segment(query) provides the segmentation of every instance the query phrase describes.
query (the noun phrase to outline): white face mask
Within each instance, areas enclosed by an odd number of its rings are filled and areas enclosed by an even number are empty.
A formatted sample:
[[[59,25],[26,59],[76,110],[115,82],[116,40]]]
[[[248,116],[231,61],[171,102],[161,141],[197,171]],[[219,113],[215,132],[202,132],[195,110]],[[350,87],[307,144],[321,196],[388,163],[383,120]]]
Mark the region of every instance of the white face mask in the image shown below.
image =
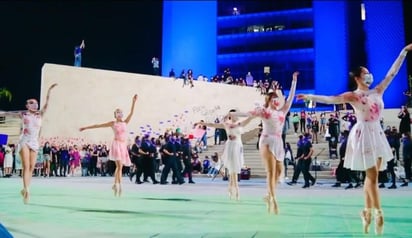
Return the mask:
[[[31,111],[37,111],[38,109],[38,103],[36,102],[32,102],[34,103],[28,103],[27,105],[27,109]]]
[[[271,103],[274,105],[275,109],[279,110],[280,109],[284,106],[285,102],[285,100],[283,96],[282,97],[278,97],[274,98],[271,99]]]
[[[366,74],[365,74],[363,78],[363,82],[367,85],[370,86],[373,82],[373,75],[370,73]]]
[[[116,111],[115,114],[115,118],[119,118],[119,119],[123,118],[123,112],[121,111]]]

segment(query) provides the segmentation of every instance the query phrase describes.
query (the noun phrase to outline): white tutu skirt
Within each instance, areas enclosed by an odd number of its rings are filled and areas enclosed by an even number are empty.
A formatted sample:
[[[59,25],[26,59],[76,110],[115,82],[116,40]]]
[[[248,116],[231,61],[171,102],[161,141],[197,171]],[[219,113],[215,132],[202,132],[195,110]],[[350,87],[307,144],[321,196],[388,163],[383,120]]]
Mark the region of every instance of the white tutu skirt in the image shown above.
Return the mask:
[[[394,156],[388,142],[383,130],[378,122],[363,122],[361,121],[356,123],[354,127],[351,130],[348,139],[345,157],[344,160],[344,167],[357,171],[364,171],[376,165],[379,158],[383,159],[382,160],[379,170],[382,171],[386,169],[388,161],[392,160]]]
[[[243,145],[239,137],[239,139],[233,140],[227,140],[225,144],[224,153],[223,151],[222,159],[224,166],[228,169],[229,173],[240,173],[241,169],[244,164],[244,163]]]
[[[259,148],[262,148],[267,145],[269,146],[269,149],[272,153],[278,162],[279,161],[284,161],[285,154],[285,150],[283,147],[283,143],[282,138],[281,136],[271,135],[263,135],[263,133],[260,137],[259,142]]]

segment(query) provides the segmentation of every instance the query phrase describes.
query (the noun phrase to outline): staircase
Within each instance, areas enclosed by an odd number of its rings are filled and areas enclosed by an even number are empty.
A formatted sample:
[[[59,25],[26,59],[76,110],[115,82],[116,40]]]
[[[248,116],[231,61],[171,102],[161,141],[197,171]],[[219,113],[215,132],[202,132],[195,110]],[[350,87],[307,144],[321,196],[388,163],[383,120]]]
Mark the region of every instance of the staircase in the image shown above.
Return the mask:
[[[316,172],[316,177],[320,179],[334,179],[333,169],[337,167],[339,163],[339,160],[337,156],[333,155],[332,158],[329,158],[329,149],[328,142],[321,136],[319,136],[319,144],[313,144],[314,151],[314,155],[317,155],[316,162],[314,156],[313,159],[312,165],[316,164],[322,169],[319,171],[315,171],[311,169],[311,173],[314,177]],[[257,177],[266,177],[265,169],[258,150],[257,149],[257,141],[258,139],[257,134],[253,137],[245,137],[249,140],[243,140],[244,144],[244,149],[245,165],[251,169],[251,176],[256,178]],[[290,130],[286,137],[286,142],[289,142],[291,144],[294,156],[296,156],[298,136],[293,133]],[[287,177],[291,178],[293,174],[293,168],[290,164],[287,168]]]
[[[242,134],[242,138],[244,150],[245,165],[251,169],[251,178],[266,178],[266,171],[260,156],[259,150],[257,150],[258,132],[259,128],[255,128]],[[329,148],[328,143],[322,136],[318,136],[319,144],[313,144],[314,151],[314,155],[317,155],[316,159],[313,157],[312,165],[316,164],[322,169],[319,171],[310,170],[311,174],[315,177],[315,171],[317,179],[334,179],[333,169],[337,167],[339,163],[338,157],[334,155],[329,159]],[[207,156],[209,157],[216,152],[221,156],[224,149],[224,144],[218,145],[214,145],[213,137],[208,138],[208,149],[199,154],[201,161]],[[293,133],[290,128],[285,140],[291,144],[294,156],[296,156],[298,136]],[[293,168],[290,164],[287,168],[287,177],[291,179],[293,172]]]

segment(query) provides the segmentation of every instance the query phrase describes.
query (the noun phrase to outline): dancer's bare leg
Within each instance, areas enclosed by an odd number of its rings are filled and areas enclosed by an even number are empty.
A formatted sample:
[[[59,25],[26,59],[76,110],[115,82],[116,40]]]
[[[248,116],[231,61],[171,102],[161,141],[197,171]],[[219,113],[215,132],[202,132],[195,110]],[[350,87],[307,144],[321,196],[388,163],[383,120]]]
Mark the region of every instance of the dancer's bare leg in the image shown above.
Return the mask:
[[[273,157],[273,160],[276,161],[275,164],[275,178],[273,190],[274,196],[274,213],[277,214],[278,214],[278,206],[276,198],[276,188],[279,182],[282,178],[283,170],[284,170],[283,161],[280,161]]]
[[[122,168],[123,166],[122,161],[118,160],[115,161],[116,167],[114,177],[114,184],[112,188],[114,191],[114,195],[116,196],[120,196],[122,191],[121,190],[121,184],[122,172]]]
[[[233,180],[233,173],[229,173],[228,180],[228,191],[229,199],[233,199],[232,198],[234,194],[234,190],[233,187],[234,189]]]
[[[364,187],[365,199],[365,208],[362,212],[361,215],[363,223],[364,231],[366,233],[368,233],[370,222],[371,224],[371,216],[372,208],[374,208],[376,213],[375,222],[375,232],[379,234],[383,233],[383,225],[384,221],[382,212],[378,186],[378,181],[379,169],[381,165],[381,159],[378,159],[378,162],[376,166],[366,170],[366,175]]]
[[[277,204],[275,198],[275,188],[277,181],[278,174],[277,173],[278,169],[277,168],[277,163],[273,156],[273,155],[269,149],[269,145],[266,145],[261,147],[261,156],[265,165],[267,172],[267,185],[268,197],[264,199],[267,201],[268,208],[268,212],[272,212],[277,213]],[[280,169],[283,167],[279,167]]]
[[[238,174],[236,173],[232,173],[230,177],[231,177],[232,183],[232,192],[234,192],[235,199],[238,200],[240,199],[239,189],[238,180]]]
[[[37,152],[29,149],[26,145],[23,145],[20,151],[20,155],[22,160],[22,165],[23,169],[22,173],[23,181],[23,189],[21,193],[23,197],[23,201],[27,204],[29,200],[29,192],[31,183],[32,175],[34,170],[35,162],[36,162]]]

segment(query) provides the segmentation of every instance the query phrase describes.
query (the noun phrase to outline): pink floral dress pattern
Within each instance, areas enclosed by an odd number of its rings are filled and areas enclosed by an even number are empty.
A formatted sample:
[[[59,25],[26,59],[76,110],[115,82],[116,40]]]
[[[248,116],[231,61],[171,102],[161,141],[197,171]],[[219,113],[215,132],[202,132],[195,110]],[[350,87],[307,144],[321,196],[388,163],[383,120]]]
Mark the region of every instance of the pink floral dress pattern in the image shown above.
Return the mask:
[[[131,161],[129,155],[127,145],[127,126],[126,122],[114,122],[112,128],[115,136],[110,148],[109,155],[109,159],[114,161],[118,160],[122,161],[123,165],[125,166],[129,166],[131,165]]]
[[[285,156],[285,150],[283,147],[282,134],[283,128],[285,121],[286,116],[284,112],[279,110],[275,110],[268,108],[258,108],[250,114],[257,116],[260,116],[262,119],[262,132],[259,141],[259,147],[262,148],[268,144],[270,150],[278,161],[283,161]]]
[[[380,169],[381,171],[386,169],[387,162],[393,159],[393,155],[386,137],[380,123],[381,114],[384,107],[382,96],[375,90],[364,91],[359,89],[353,92],[358,96],[357,102],[351,104],[355,110],[355,112],[357,119],[357,123],[354,125],[349,134],[344,162],[344,167],[359,171],[363,171],[377,165],[377,158],[382,158],[382,161]]]
[[[19,148],[26,146],[30,149],[37,152],[39,149],[39,135],[41,126],[41,122],[42,122],[40,113],[33,113],[25,112],[21,114],[22,120],[22,131],[20,137],[19,144]]]

